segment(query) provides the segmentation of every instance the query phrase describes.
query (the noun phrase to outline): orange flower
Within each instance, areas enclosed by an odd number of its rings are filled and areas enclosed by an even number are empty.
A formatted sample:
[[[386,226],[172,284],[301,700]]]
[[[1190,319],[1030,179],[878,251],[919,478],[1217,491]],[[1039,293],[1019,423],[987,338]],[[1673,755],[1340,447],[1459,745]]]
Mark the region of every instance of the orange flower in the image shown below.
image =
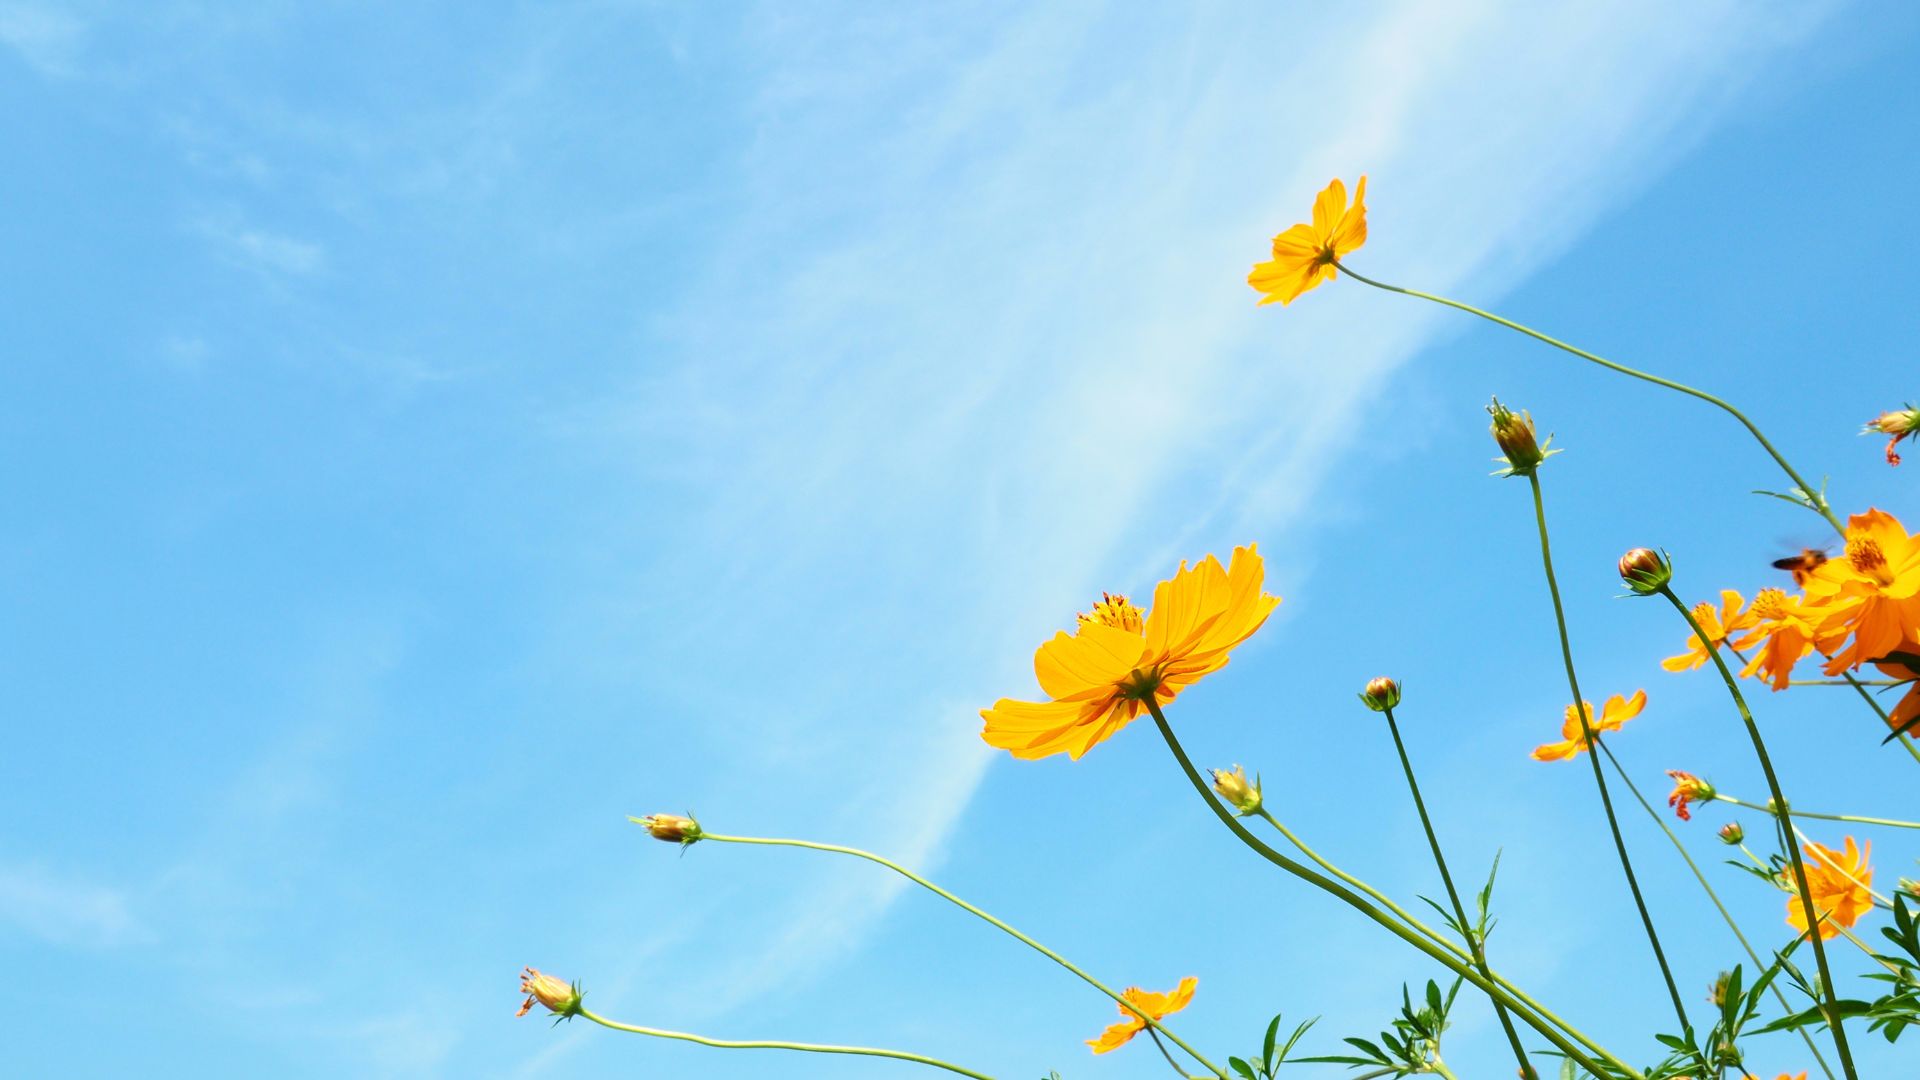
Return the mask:
[[[1851,633],[1853,642],[1829,661],[1825,671],[1831,676],[1886,655],[1904,641],[1920,636],[1920,539],[1909,535],[1897,519],[1878,509],[1849,517],[1845,557],[1829,559],[1810,574],[1805,584],[1808,605],[1824,611],[1820,631],[1836,640]]]
[[[1666,774],[1675,781],[1675,786],[1668,799],[1668,805],[1675,810],[1677,816],[1684,821],[1690,821],[1692,816],[1689,807],[1692,802],[1711,802],[1717,795],[1716,789],[1710,784],[1687,772],[1669,769]]]
[[[1003,698],[983,711],[983,740],[1020,758],[1035,759],[1064,752],[1075,760],[1145,712],[1148,699],[1164,706],[1187,686],[1228,663],[1229,653],[1262,625],[1280,599],[1261,590],[1265,566],[1254,545],[1236,548],[1227,569],[1211,554],[1190,569],[1184,561],[1174,576],[1156,586],[1152,611],[1145,615],[1122,595],[1107,594],[1091,613],[1080,616],[1074,634],[1060,632],[1036,651],[1034,670],[1049,700],[1038,703]]]
[[[1821,613],[1806,607],[1801,597],[1789,597],[1781,589],[1769,588],[1758,592],[1747,614],[1754,620],[1751,631],[1733,646],[1743,649],[1763,640],[1764,644],[1741,672],[1742,677],[1750,677],[1758,672],[1766,676],[1776,690],[1786,689],[1793,667],[1822,641],[1832,642],[1837,635],[1821,635],[1815,624]]]
[[[1784,1073],[1780,1074],[1777,1080],[1807,1080],[1807,1072],[1803,1070],[1804,1071],[1796,1076],[1791,1074]],[[1743,1080],[1760,1080],[1760,1078],[1752,1074],[1746,1074]]]
[[[1146,991],[1136,987],[1126,987],[1121,995],[1128,1004],[1119,1006],[1124,1021],[1107,1027],[1098,1038],[1086,1041],[1095,1055],[1107,1053],[1127,1043],[1147,1026],[1140,1013],[1156,1021],[1183,1009],[1189,1004],[1197,985],[1197,979],[1191,975],[1182,979],[1175,989],[1166,993]]]
[[[1615,694],[1606,701],[1600,718],[1596,723],[1593,719],[1593,708],[1590,702],[1582,702],[1582,709],[1595,735],[1618,730],[1629,720],[1640,714],[1646,702],[1646,692],[1638,689],[1630,699]],[[1562,729],[1563,741],[1539,746],[1532,751],[1532,758],[1541,761],[1568,760],[1589,749],[1578,715],[1571,705],[1566,708]]]
[[[1689,636],[1683,653],[1666,659],[1661,663],[1664,669],[1676,672],[1691,670],[1708,662],[1712,650],[1725,642],[1732,634],[1752,626],[1757,619],[1750,612],[1743,610],[1745,602],[1740,593],[1729,589],[1721,592],[1721,607],[1717,611],[1710,602],[1701,602],[1692,609],[1693,616],[1709,639],[1704,644],[1698,635]]]
[[[1823,939],[1835,937],[1841,928],[1851,928],[1861,916],[1872,910],[1874,901],[1871,891],[1872,871],[1867,863],[1871,842],[1859,847],[1851,836],[1845,838],[1845,851],[1841,852],[1808,840],[1804,848],[1804,864],[1814,908],[1821,918],[1820,932]],[[1787,922],[1804,933],[1809,925],[1790,869],[1783,874],[1783,883],[1789,890]]]
[[[1347,190],[1342,180],[1334,179],[1315,199],[1311,223],[1296,224],[1274,238],[1272,245],[1273,260],[1255,265],[1247,279],[1252,287],[1264,294],[1261,305],[1277,302],[1285,305],[1317,285],[1336,276],[1334,261],[1363,246],[1367,235],[1364,203],[1366,176],[1360,176],[1351,208],[1347,205]]]
[[[1920,714],[1920,681],[1914,681],[1888,717],[1889,727],[1895,731],[1907,730],[1920,735],[1920,727],[1908,727]],[[1890,661],[1876,664],[1877,668],[1884,674],[1892,678],[1910,680],[1920,680],[1920,671],[1910,664],[1897,661]],[[1903,642],[1897,652],[1920,655],[1920,643]]]

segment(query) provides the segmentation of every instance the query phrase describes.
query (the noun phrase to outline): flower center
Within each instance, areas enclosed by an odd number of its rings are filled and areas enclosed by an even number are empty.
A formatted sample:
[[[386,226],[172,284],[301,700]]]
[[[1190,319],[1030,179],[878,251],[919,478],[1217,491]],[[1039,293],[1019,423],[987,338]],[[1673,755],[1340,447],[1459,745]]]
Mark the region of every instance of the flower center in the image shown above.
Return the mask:
[[[1136,633],[1143,631],[1143,616],[1141,610],[1130,602],[1124,594],[1103,593],[1101,601],[1095,604],[1090,612],[1077,616],[1082,623],[1096,623]]]
[[[1892,583],[1892,576],[1888,571],[1888,561],[1876,540],[1863,537],[1850,540],[1847,546],[1847,557],[1854,569],[1861,574],[1872,578],[1884,585]]]
[[[1784,618],[1787,613],[1786,597],[1782,590],[1775,588],[1762,589],[1756,596],[1751,609],[1752,613],[1764,620],[1772,621]]]
[[[1728,635],[1719,622],[1718,613],[1711,603],[1702,602],[1695,605],[1692,612],[1695,619],[1706,633],[1706,640],[1714,645],[1724,641]]]

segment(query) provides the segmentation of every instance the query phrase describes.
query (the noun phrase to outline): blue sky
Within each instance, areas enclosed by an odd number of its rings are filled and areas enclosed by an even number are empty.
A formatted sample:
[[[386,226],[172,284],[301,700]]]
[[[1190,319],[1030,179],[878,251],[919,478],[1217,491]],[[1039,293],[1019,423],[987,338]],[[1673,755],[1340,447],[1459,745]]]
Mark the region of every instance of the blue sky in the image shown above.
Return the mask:
[[[1354,265],[1387,279],[1485,301],[1603,352],[1727,392],[1850,509],[1915,510],[1859,422],[1916,392],[1893,375],[1915,340],[1915,15],[1840,3],[1225,5],[673,5],[1,4],[0,318],[10,345],[0,372],[0,674],[10,749],[0,766],[0,947],[17,1001],[5,1052],[20,1075],[888,1077],[912,1067],[712,1051],[511,1017],[522,963],[581,979],[607,1015],[717,1035],[887,1044],[952,1057],[999,1076],[1153,1077],[1150,1048],[1086,1055],[1113,1006],[964,916],[858,863],[708,844],[678,858],[625,823],[625,814],[693,809],[715,830],[841,840],[918,864],[1117,983],[1201,982],[1180,1030],[1208,1048],[1250,1046],[1270,1014],[1324,1015],[1316,1050],[1384,1021],[1425,966],[1334,904],[1266,871],[1209,822],[1148,729],[1130,730],[1076,764],[996,759],[977,740],[979,706],[1031,692],[1030,651],[1102,589],[1145,592],[1179,560],[1257,540],[1286,603],[1228,670],[1182,698],[1173,718],[1202,762],[1257,768],[1281,817],[1373,881],[1405,897],[1437,888],[1378,725],[1351,695],[1383,670],[1409,684],[1404,718],[1443,834],[1463,869],[1504,850],[1499,965],[1640,1061],[1667,1017],[1582,770],[1525,759],[1555,728],[1564,693],[1521,484],[1491,479],[1483,403],[1496,392],[1558,434],[1547,490],[1589,696],[1648,687],[1651,706],[1615,744],[1648,789],[1685,767],[1752,798],[1762,787],[1718,688],[1656,669],[1684,635],[1652,605],[1617,601],[1612,559],[1636,543],[1672,549],[1691,592],[1772,584],[1768,558],[1824,536],[1815,517],[1745,493],[1779,481],[1729,421],[1458,316],[1341,282],[1285,310],[1255,308],[1243,274],[1329,177],[1369,173],[1373,239]],[[1885,753],[1859,704],[1806,691],[1762,698],[1763,720],[1802,804],[1912,817],[1912,761]],[[1738,957],[1657,831],[1630,816],[1630,838],[1689,995]],[[1447,1055],[1465,1077],[1511,1071],[1488,1014],[1464,1008]],[[1781,899],[1719,871],[1748,926],[1777,929]],[[1874,847],[1881,875],[1912,871],[1913,844],[1886,835]],[[1807,1068],[1796,1041],[1770,1039],[1755,1071]],[[1873,1076],[1897,1058],[1862,1036]],[[1686,835],[1717,860],[1705,814]]]

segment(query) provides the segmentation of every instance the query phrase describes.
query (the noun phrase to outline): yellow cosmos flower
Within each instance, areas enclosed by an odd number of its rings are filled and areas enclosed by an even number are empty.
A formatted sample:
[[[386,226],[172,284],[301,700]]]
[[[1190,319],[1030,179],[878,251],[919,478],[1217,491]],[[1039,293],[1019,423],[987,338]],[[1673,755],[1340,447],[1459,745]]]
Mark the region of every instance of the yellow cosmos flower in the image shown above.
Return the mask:
[[[1156,1021],[1183,1009],[1189,1004],[1197,985],[1196,977],[1189,976],[1182,979],[1175,989],[1165,993],[1146,991],[1136,987],[1126,987],[1121,994],[1128,1004],[1119,1007],[1124,1020],[1105,1029],[1098,1038],[1086,1041],[1094,1054],[1108,1053],[1127,1043],[1147,1026],[1141,1018],[1142,1013]]]
[[[1636,691],[1629,699],[1615,694],[1605,702],[1600,718],[1597,722],[1593,720],[1593,708],[1590,702],[1582,702],[1582,708],[1595,735],[1619,730],[1625,722],[1639,715],[1647,701],[1644,689]],[[1535,760],[1547,761],[1569,760],[1590,749],[1578,715],[1570,704],[1565,710],[1561,741],[1536,747],[1531,755]]]
[[[1842,927],[1850,928],[1865,914],[1872,910],[1874,903],[1871,891],[1872,871],[1867,861],[1872,844],[1857,845],[1853,837],[1846,837],[1844,853],[1809,840],[1804,847],[1804,863],[1813,905],[1820,918],[1820,934],[1823,939],[1836,937]],[[1788,899],[1787,922],[1804,934],[1809,924],[1789,869],[1783,877],[1783,884],[1794,893]]]
[[[1707,663],[1713,650],[1725,642],[1732,634],[1749,628],[1755,624],[1756,617],[1744,610],[1745,601],[1739,592],[1728,589],[1721,592],[1721,606],[1717,611],[1711,603],[1703,601],[1692,608],[1692,614],[1709,639],[1704,644],[1698,635],[1689,635],[1683,653],[1666,659],[1661,663],[1664,669],[1677,672],[1691,670]]]
[[[1035,676],[1049,700],[1038,703],[1003,698],[983,711],[983,740],[1020,758],[1036,759],[1064,752],[1075,760],[1144,713],[1149,698],[1164,706],[1184,688],[1227,663],[1229,652],[1257,630],[1281,600],[1262,591],[1264,564],[1254,545],[1236,548],[1226,568],[1211,554],[1190,569],[1184,560],[1173,578],[1156,585],[1151,613],[1143,613],[1124,596],[1107,593],[1089,614],[1080,615],[1074,634],[1058,633],[1035,653]]]
[[[1920,636],[1920,537],[1911,536],[1893,516],[1877,509],[1849,517],[1845,556],[1828,560],[1810,573],[1805,584],[1808,605],[1824,611],[1821,628],[1824,633],[1851,633],[1853,642],[1829,661],[1826,672],[1831,676],[1886,655],[1903,640]]]
[[[1347,189],[1337,177],[1315,198],[1311,223],[1296,224],[1274,238],[1271,261],[1256,264],[1248,276],[1248,284],[1263,294],[1260,305],[1277,302],[1285,305],[1317,285],[1336,276],[1334,261],[1363,246],[1367,235],[1364,203],[1366,176],[1360,176],[1351,208],[1347,203]]]
[[[1816,624],[1824,617],[1818,609],[1808,607],[1802,597],[1789,596],[1775,587],[1758,592],[1748,612],[1752,620],[1750,632],[1733,645],[1742,649],[1764,642],[1741,672],[1742,677],[1751,677],[1757,673],[1767,678],[1775,690],[1786,689],[1796,663],[1823,643],[1838,641],[1836,633],[1822,633]]]

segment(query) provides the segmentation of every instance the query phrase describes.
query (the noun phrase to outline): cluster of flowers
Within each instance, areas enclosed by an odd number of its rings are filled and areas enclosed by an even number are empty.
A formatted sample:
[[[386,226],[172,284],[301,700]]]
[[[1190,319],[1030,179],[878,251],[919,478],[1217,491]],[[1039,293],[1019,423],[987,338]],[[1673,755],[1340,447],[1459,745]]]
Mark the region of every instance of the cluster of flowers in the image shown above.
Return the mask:
[[[1758,647],[1740,674],[1765,678],[1775,690],[1786,689],[1799,662],[1817,652],[1827,676],[1844,676],[1870,663],[1892,679],[1920,680],[1920,537],[1912,536],[1892,514],[1873,509],[1849,518],[1843,555],[1831,559],[1815,548],[1780,563],[1793,574],[1798,593],[1775,587],[1760,590],[1749,605],[1736,590],[1723,590],[1720,606],[1701,601],[1693,611],[1707,637],[1690,636],[1684,652],[1663,662],[1668,671],[1686,671],[1708,662],[1709,651],[1725,645],[1737,651]],[[1915,682],[1890,715],[1890,723],[1899,731],[1920,716],[1920,682]]]
[[[1485,955],[1486,894],[1477,926],[1460,903],[1393,717],[1402,692],[1391,678],[1375,678],[1360,696],[1366,707],[1384,715],[1454,911],[1449,921],[1464,947],[1312,851],[1264,806],[1260,783],[1239,766],[1212,772],[1211,790],[1184,753],[1163,711],[1185,688],[1228,665],[1231,653],[1261,628],[1281,600],[1264,590],[1264,561],[1252,544],[1180,566],[1153,589],[1150,608],[1110,592],[1039,647],[1033,659],[1041,700],[1003,698],[981,711],[983,740],[1019,759],[1080,757],[1147,715],[1214,813],[1269,862],[1335,895],[1444,966],[1489,996],[1525,1077],[1537,1077],[1512,1019],[1546,1037],[1565,1059],[1565,1073],[1647,1080],[1746,1072],[1736,1043],[1742,1025],[1756,1012],[1761,986],[1753,986],[1744,1012],[1730,1010],[1704,1041],[1696,1041],[1644,904],[1640,913],[1686,1037],[1661,1039],[1676,1055],[1645,1073],[1630,1067],[1492,970]],[[1718,834],[1789,895],[1786,920],[1811,946],[1821,975],[1800,989],[1831,1016],[1830,1032],[1847,1080],[1856,1079],[1821,941],[1843,934],[1915,988],[1911,1003],[1895,994],[1876,1004],[1851,1003],[1855,1016],[1865,1009],[1893,1040],[1904,1024],[1920,1024],[1920,930],[1904,908],[1872,891],[1871,845],[1848,836],[1839,850],[1799,836],[1759,733],[1721,651],[1735,655],[1745,676],[1784,690],[1800,662],[1817,653],[1824,673],[1850,681],[1867,664],[1908,690],[1887,719],[1898,739],[1920,723],[1920,541],[1888,513],[1872,510],[1849,519],[1838,558],[1813,549],[1775,565],[1792,572],[1797,592],[1763,588],[1750,603],[1731,589],[1689,611],[1671,590],[1672,566],[1665,555],[1643,548],[1626,553],[1617,569],[1632,593],[1664,596],[1697,632],[1662,666],[1674,672],[1719,665],[1775,796],[1764,805],[1741,802],[1691,773],[1674,770],[1668,806],[1688,821],[1694,805],[1719,801],[1766,813],[1778,824],[1782,853],[1764,861],[1747,849],[1743,827],[1731,821]],[[1359,277],[1340,261],[1367,241],[1364,175],[1349,204],[1346,186],[1336,178],[1315,199],[1311,218],[1274,237],[1271,258],[1247,277],[1266,303],[1286,304],[1340,275],[1477,314],[1617,371],[1673,386],[1464,304]],[[1222,1080],[1230,1077],[1160,1023],[1191,1003],[1198,981],[1190,975],[1164,993],[1129,986],[1119,994],[1014,928],[879,855],[819,842],[718,835],[690,817],[660,814],[633,819],[658,840],[688,846],[703,841],[800,847],[851,855],[889,867],[1042,952],[1118,1003],[1122,1019],[1086,1042],[1096,1055],[1119,1049],[1145,1031],[1157,1044],[1163,1036]],[[1376,1056],[1287,1059],[1293,1039],[1274,1057],[1278,1016],[1267,1032],[1257,1080],[1270,1080],[1279,1063],[1298,1059],[1386,1067],[1366,1076],[1453,1075],[1439,1056],[1439,1037],[1450,1000],[1429,983],[1427,1011],[1407,1006],[1392,1060],[1366,1040],[1344,1040]],[[1566,706],[1558,740],[1535,747],[1532,758],[1549,763],[1584,759],[1593,769],[1629,888],[1639,895],[1596,751],[1646,707],[1646,693]],[[608,1021],[583,1007],[580,986],[528,968],[522,979],[522,1015],[541,1004],[560,1020],[579,1016],[615,1029],[723,1047],[768,1048],[889,1057],[984,1080],[984,1073],[905,1051],[764,1041],[726,1041]],[[1532,418],[1493,402],[1492,434],[1503,453],[1501,475],[1528,478],[1539,493],[1538,469],[1554,451],[1538,440]],[[1876,906],[1890,908],[1913,940],[1910,963],[1874,954],[1850,930]],[[1866,431],[1888,435],[1887,461],[1898,465],[1897,443],[1920,432],[1920,408],[1877,416]],[[1326,874],[1308,868],[1252,836],[1238,820],[1260,816]],[[1571,685],[1576,682],[1550,559],[1545,559]],[[1795,500],[1837,525],[1823,499],[1800,485]],[[1716,1007],[1740,996],[1738,968],[1713,993]],[[1920,823],[1814,814],[1827,819],[1920,829]],[[1816,1011],[1772,1025],[1778,1031],[1823,1022]],[[1230,1057],[1234,1075],[1256,1080],[1256,1065]],[[1903,891],[1920,898],[1920,883],[1901,881]],[[1545,511],[1539,510],[1542,552],[1546,552]],[[1775,453],[1774,458],[1798,484],[1800,476]],[[1762,986],[1787,964],[1783,953]]]

